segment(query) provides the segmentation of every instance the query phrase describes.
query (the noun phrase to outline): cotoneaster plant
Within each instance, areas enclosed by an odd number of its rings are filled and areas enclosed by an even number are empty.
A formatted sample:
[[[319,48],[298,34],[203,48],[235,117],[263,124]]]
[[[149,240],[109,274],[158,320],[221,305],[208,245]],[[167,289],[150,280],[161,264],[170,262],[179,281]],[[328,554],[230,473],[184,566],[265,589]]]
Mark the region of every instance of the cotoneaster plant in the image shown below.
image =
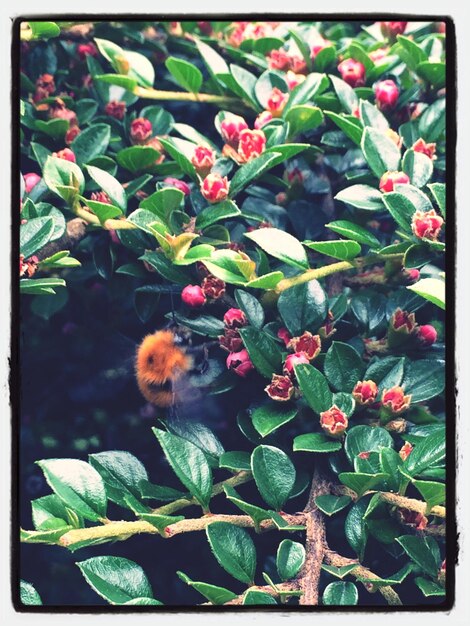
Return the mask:
[[[96,593],[96,604],[129,605],[194,605],[359,605],[427,605],[445,602],[446,441],[444,289],[446,196],[445,83],[445,24],[416,22],[151,22],[56,23],[33,21],[21,24],[21,128],[20,271],[22,334],[41,346],[41,333],[54,334],[57,342],[80,341],[82,329],[95,329],[97,342],[107,330],[140,339],[168,324],[183,330],[200,357],[192,387],[225,404],[209,427],[206,410],[183,419],[137,397],[134,416],[148,414],[145,439],[156,436],[154,456],[127,453],[127,436],[85,454],[92,444],[83,439],[78,458],[63,458],[60,444],[28,472],[45,478],[49,490],[31,501],[33,529],[21,529],[24,559],[47,543],[53,562],[60,549],[71,551],[85,581]],[[143,568],[138,558],[121,557],[123,542],[133,545],[151,534],[156,556],[163,541],[175,545],[171,563]],[[34,571],[22,569],[21,602],[26,605],[48,604]],[[188,565],[177,536],[187,533],[206,537],[194,543],[197,560]],[[98,393],[105,380],[99,366],[85,393]],[[105,432],[119,415],[103,417]],[[167,338],[168,351],[176,349],[176,336]],[[63,406],[64,420],[71,420],[70,407]],[[114,351],[114,369],[124,364]],[[57,425],[45,434],[54,440]],[[73,358],[64,371],[75,371]]]

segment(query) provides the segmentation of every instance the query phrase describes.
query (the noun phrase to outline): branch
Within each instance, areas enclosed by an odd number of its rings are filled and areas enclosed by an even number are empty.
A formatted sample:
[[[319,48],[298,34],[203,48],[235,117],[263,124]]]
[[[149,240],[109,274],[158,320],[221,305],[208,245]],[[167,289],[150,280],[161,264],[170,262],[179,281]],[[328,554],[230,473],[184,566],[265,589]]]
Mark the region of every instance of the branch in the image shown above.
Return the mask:
[[[392,493],[386,492],[380,492],[380,496],[383,501],[393,505],[426,515],[434,515],[441,518],[446,518],[446,508],[442,506],[434,506],[428,512],[426,503],[416,499],[409,498]]]
[[[352,575],[357,579],[366,579],[370,580],[372,585],[374,580],[380,579],[380,577],[367,568],[361,565],[358,561],[341,556],[329,548],[325,545],[324,559],[327,564],[337,567],[341,567],[353,564],[358,564],[350,573]],[[391,586],[382,586],[377,588],[377,589],[385,599],[389,605],[397,606],[402,605],[402,603],[398,595]]]

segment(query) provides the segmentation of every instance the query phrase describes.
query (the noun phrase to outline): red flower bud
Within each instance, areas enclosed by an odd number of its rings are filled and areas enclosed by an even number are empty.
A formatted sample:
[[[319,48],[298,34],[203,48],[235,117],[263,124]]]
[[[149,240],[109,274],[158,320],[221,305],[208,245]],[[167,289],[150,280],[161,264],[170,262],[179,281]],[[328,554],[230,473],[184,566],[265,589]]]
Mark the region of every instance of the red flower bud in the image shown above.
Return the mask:
[[[257,157],[265,150],[266,142],[266,136],[262,130],[249,130],[247,129],[240,132],[238,148],[238,153],[241,158],[242,162],[247,162]]]
[[[274,87],[267,101],[267,110],[275,117],[280,117],[289,97],[289,95],[281,91],[278,87]]]
[[[182,301],[188,306],[193,308],[197,308],[202,306],[206,303],[206,298],[201,287],[198,285],[188,285],[182,290],[181,297]]]
[[[375,63],[380,60],[387,56],[389,53],[390,49],[391,48],[388,47],[384,48],[380,48],[376,50],[372,51],[368,54],[369,58]]]
[[[143,144],[151,137],[152,133],[152,126],[151,122],[147,118],[140,117],[133,120],[130,125],[130,138],[133,144]]]
[[[357,87],[365,85],[365,69],[364,65],[360,62],[353,59],[346,59],[338,65],[338,70],[343,80],[352,87]]]
[[[416,152],[423,153],[431,159],[435,159],[436,158],[435,154],[436,150],[436,143],[427,143],[420,137],[412,146],[412,150]]]
[[[289,65],[290,71],[295,75],[301,74],[307,72],[307,66],[304,58],[298,55],[290,55]]]
[[[405,443],[399,451],[399,455],[402,460],[405,461],[408,457],[413,449],[413,445],[408,442],[405,442]]]
[[[319,335],[312,335],[312,333],[306,331],[299,337],[295,337],[291,339],[287,347],[293,350],[297,354],[301,353],[305,355],[308,360],[313,360],[321,352],[321,340]]]
[[[333,437],[340,437],[348,427],[348,417],[334,404],[330,409],[324,412],[320,413],[320,424],[323,430],[329,435]]]
[[[361,451],[363,452],[359,452],[357,456],[358,456],[358,458],[366,460],[369,459],[370,455],[370,452],[368,451]]]
[[[206,35],[207,36],[211,35],[212,31],[213,31],[211,23],[208,21],[198,21],[197,24],[202,34]]]
[[[75,155],[72,150],[71,151],[69,148],[65,148],[57,152],[52,153],[52,156],[55,157],[71,162],[75,163],[76,159]]]
[[[277,335],[277,337],[283,341],[286,347],[287,347],[292,338],[292,337],[286,327],[282,327],[278,330]]]
[[[412,284],[418,281],[420,277],[420,271],[417,269],[413,268],[411,269],[404,269],[403,272],[409,283]]]
[[[382,405],[389,410],[392,414],[399,414],[409,408],[411,400],[411,395],[405,395],[403,388],[399,386],[396,386],[392,388],[384,391],[382,395]]]
[[[222,280],[212,275],[209,275],[204,278],[201,284],[201,286],[205,296],[210,299],[215,300],[221,298],[225,293],[225,282]]]
[[[382,110],[393,109],[395,106],[398,100],[400,92],[398,87],[394,81],[389,79],[378,82],[374,89],[376,101],[378,108]]]
[[[286,176],[287,180],[291,186],[297,185],[299,186],[303,185],[304,181],[304,175],[301,169],[297,167],[293,167],[293,168],[286,170]]]
[[[220,347],[229,352],[237,352],[243,349],[243,342],[239,333],[237,329],[226,328],[224,335],[218,337]]]
[[[278,50],[272,50],[268,57],[268,65],[270,69],[279,70],[285,70],[289,67],[290,59],[289,54],[282,48]]]
[[[93,43],[86,43],[84,44],[79,44],[77,47],[77,53],[81,60],[85,59],[87,55],[93,56],[97,56],[98,52],[97,48],[96,47]]]
[[[242,377],[246,377],[249,372],[253,369],[253,365],[251,361],[247,350],[243,349],[242,351],[230,353],[227,358],[226,363],[227,368],[234,371],[238,376]]]
[[[285,376],[273,374],[271,383],[266,387],[265,386],[265,391],[271,399],[278,401],[289,401],[294,393],[294,386],[289,376]]]
[[[398,508],[397,511],[398,516],[401,522],[405,524],[412,525],[418,530],[424,530],[428,523],[428,518],[421,513],[403,508]]]
[[[280,205],[278,206],[283,206],[287,203],[288,199],[288,197],[286,193],[284,192],[279,192],[275,197],[276,204]]]
[[[414,235],[420,239],[426,238],[435,241],[439,236],[441,228],[444,223],[443,217],[437,215],[436,210],[432,209],[428,211],[416,211],[413,216],[411,225]]]
[[[272,114],[268,111],[263,111],[263,112],[259,114],[255,120],[254,124],[254,128],[258,130],[259,130],[264,126],[270,122],[273,118]]]
[[[33,102],[38,102],[50,96],[54,93],[55,89],[54,77],[49,74],[41,74],[36,81],[36,88],[35,93],[33,97]]]
[[[102,191],[98,191],[100,192],[95,192],[91,193],[90,198],[93,201],[102,202],[100,203],[108,204],[112,204],[112,202],[107,193]]]
[[[126,102],[122,101],[113,100],[106,104],[105,109],[106,114],[119,120],[123,120],[126,112]]]
[[[211,173],[201,182],[201,193],[205,199],[212,203],[217,203],[225,200],[228,196],[230,184],[227,177],[223,177],[217,173]]]
[[[168,177],[163,180],[163,182],[167,186],[175,187],[176,188],[183,192],[185,195],[189,195],[191,192],[191,190],[188,184],[183,181],[180,180],[172,177]]]
[[[316,44],[312,46],[311,51],[311,58],[313,61],[318,54],[318,53],[326,47],[330,46],[331,42],[328,40],[323,39],[323,40]]]
[[[406,334],[411,334],[416,327],[415,314],[413,313],[409,313],[400,309],[396,309],[392,315],[390,321],[391,328],[395,331],[403,332]]]
[[[400,22],[396,21],[394,22],[381,22],[380,25],[383,36],[388,38],[395,41],[397,35],[402,35],[405,31],[407,26],[407,22]]]
[[[294,89],[294,88],[305,80],[305,75],[296,73],[294,71],[290,70],[286,73],[286,74],[285,78],[290,92]]]
[[[358,404],[365,405],[373,404],[375,401],[378,393],[378,389],[376,383],[371,380],[364,380],[366,381],[361,381],[356,384],[352,392],[354,398]]]
[[[409,184],[410,180],[408,176],[404,172],[398,171],[386,171],[382,176],[379,183],[379,188],[382,192],[386,192],[386,193],[394,191],[395,185],[400,184]]]
[[[73,126],[67,130],[64,138],[66,145],[70,145],[73,141],[80,133],[81,132],[79,127],[77,126]]]
[[[37,256],[31,256],[28,260],[23,260],[25,259],[24,255],[20,254],[19,261],[19,274],[21,278],[26,275],[29,279],[36,273],[37,267],[39,261]]]
[[[239,328],[247,325],[247,319],[245,314],[242,310],[235,308],[230,308],[225,314],[223,320],[226,327],[231,328]]]
[[[65,107],[65,104],[58,98],[57,101],[54,105],[52,105],[49,111],[49,119],[63,119],[69,122],[69,127],[78,126],[78,120],[75,112]]]
[[[215,155],[212,149],[208,147],[204,146],[197,146],[194,151],[191,161],[194,166],[199,174],[204,177],[207,176],[215,162]]]
[[[418,339],[422,345],[426,346],[430,346],[436,342],[437,338],[437,332],[433,325],[422,325],[417,328],[416,333]]]
[[[329,310],[327,316],[327,320],[325,324],[319,329],[319,334],[321,339],[326,339],[330,337],[337,331],[334,327],[334,316],[331,310]]]
[[[220,130],[223,140],[228,144],[235,148],[238,146],[239,138],[241,131],[248,129],[248,125],[244,119],[240,116],[231,114],[226,116],[220,124]]]
[[[300,364],[309,364],[309,360],[305,354],[302,352],[300,353],[289,354],[286,359],[284,363],[284,367],[283,369],[285,373],[289,374],[293,374],[294,370],[294,366]]]
[[[41,178],[38,174],[34,173],[26,173],[23,177],[24,179],[25,187],[25,191],[28,195],[36,185],[40,182]]]

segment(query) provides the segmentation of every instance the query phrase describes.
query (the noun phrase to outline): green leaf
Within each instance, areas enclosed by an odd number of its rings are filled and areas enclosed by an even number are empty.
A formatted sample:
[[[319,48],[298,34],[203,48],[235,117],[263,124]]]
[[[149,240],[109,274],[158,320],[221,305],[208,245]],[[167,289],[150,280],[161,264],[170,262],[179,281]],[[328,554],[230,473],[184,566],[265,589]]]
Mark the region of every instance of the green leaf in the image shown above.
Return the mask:
[[[132,146],[120,150],[116,155],[116,159],[119,165],[133,173],[139,172],[148,168],[155,164],[156,160],[159,158],[160,154],[157,150],[150,146]]]
[[[442,183],[432,183],[427,185],[431,192],[444,218],[446,217],[446,185]]]
[[[184,193],[178,189],[170,187],[159,190],[149,196],[139,204],[141,209],[152,212],[160,219],[167,223],[173,211],[175,211],[179,209],[184,199]]]
[[[252,416],[253,425],[259,434],[263,437],[268,435],[295,418],[297,414],[297,407],[288,403],[270,402],[259,407],[253,411]]]
[[[50,241],[52,235],[54,230],[54,222],[52,217],[38,217],[29,220],[24,224],[20,224],[20,252],[27,259],[33,255]]]
[[[277,343],[272,337],[265,332],[254,327],[247,327],[240,329],[240,334],[253,364],[260,374],[266,378],[271,379],[273,373],[280,368],[281,362],[281,353]]]
[[[263,499],[269,506],[273,507],[276,511],[280,511],[287,500],[291,492],[295,482],[296,474],[295,468],[288,456],[281,450],[273,446],[260,445],[254,449],[251,459],[252,472],[257,487]]]
[[[38,279],[20,279],[20,293],[32,295],[44,295],[55,294],[53,287],[65,287],[66,283],[63,279],[55,278],[42,278]]]
[[[178,84],[188,91],[194,93],[199,93],[203,80],[202,72],[193,64],[182,59],[174,57],[168,57],[165,62],[165,66],[173,77],[174,77]]]
[[[414,284],[407,287],[409,289],[434,304],[440,308],[445,310],[445,283],[443,280],[436,278],[422,278]]]
[[[35,120],[34,125],[37,130],[44,133],[56,141],[63,138],[68,129],[70,124],[68,120],[60,119],[54,119],[46,121],[40,120]]]
[[[235,490],[231,487],[227,485],[224,485],[224,491],[228,499],[241,510],[252,518],[256,527],[259,527],[261,521],[271,518],[271,513],[264,509],[255,505],[243,501]],[[251,464],[250,469],[251,471]]]
[[[185,326],[197,334],[216,338],[224,332],[224,325],[222,321],[215,317],[208,315],[201,315],[193,319],[186,317],[179,313],[175,313],[176,321]]]
[[[364,376],[364,380],[373,380],[378,386],[379,395],[386,389],[400,385],[403,378],[405,359],[404,357],[394,357],[391,356],[387,357],[381,358],[369,365]]]
[[[322,600],[322,605],[335,606],[352,606],[357,605],[359,596],[355,583],[349,582],[338,581],[328,584],[323,593]]]
[[[372,104],[366,100],[360,100],[360,104],[359,107],[361,119],[364,127],[371,127],[383,132],[387,131],[389,127],[388,121],[386,118],[377,107],[376,105]]]
[[[230,196],[234,197],[255,179],[262,175],[264,172],[278,164],[281,153],[276,151],[277,152],[266,152],[245,164],[240,167],[230,182]]]
[[[326,515],[331,516],[337,513],[347,507],[351,502],[351,498],[348,496],[323,495],[315,497],[315,503],[318,508]]]
[[[419,135],[427,142],[437,142],[444,133],[446,125],[446,99],[444,97],[436,100],[423,112],[419,119]]]
[[[284,231],[274,228],[264,228],[244,234],[245,236],[253,241],[269,254],[292,266],[303,269],[308,269],[308,260],[304,249],[301,243],[295,237]]]
[[[362,561],[367,541],[367,528],[364,516],[368,503],[366,499],[362,499],[355,503],[351,508],[346,518],[344,526],[345,535],[348,542],[351,547],[356,553],[358,555],[359,561]]]
[[[26,606],[43,605],[41,598],[39,594],[33,586],[33,585],[23,580],[20,580],[20,600],[22,605]]]
[[[250,455],[249,452],[241,451],[229,451],[222,454],[219,459],[219,467],[229,469],[233,471],[251,471]]]
[[[343,392],[338,392],[333,394],[333,404],[337,406],[340,410],[344,412],[348,418],[355,412],[356,405],[355,401],[351,394]]]
[[[253,542],[247,531],[242,528],[226,522],[214,522],[207,525],[206,532],[210,546],[215,557],[220,565],[232,576],[238,580],[249,585],[253,584],[256,566],[256,550]]]
[[[433,481],[413,480],[413,484],[420,493],[426,502],[429,509],[433,507],[433,506],[445,504],[446,498],[446,484]]]
[[[141,491],[140,490],[140,481],[149,479],[144,466],[137,458],[128,452],[124,451],[109,451],[89,455],[89,462],[99,473],[102,477],[104,481],[108,498],[114,502],[127,508],[131,502],[133,505],[133,510],[137,510],[138,506],[142,511],[147,509],[140,504]]]
[[[50,459],[37,462],[43,472],[47,482],[52,489],[63,502],[85,518],[91,521],[98,521],[106,516],[106,510],[107,498],[104,483],[99,473],[90,465],[84,461],[73,459]]]
[[[411,559],[426,573],[433,577],[436,577],[441,563],[439,547],[436,541],[431,537],[423,537],[408,535],[404,535],[395,539],[402,547]]]
[[[284,277],[283,272],[275,271],[261,276],[246,283],[246,287],[256,288],[268,290],[274,289],[277,285]]]
[[[302,544],[285,538],[279,545],[277,552],[276,563],[277,572],[282,581],[286,581],[296,577],[303,565],[305,560],[305,549]]]
[[[339,342],[333,342],[326,355],[324,365],[325,374],[329,382],[335,390],[342,391],[351,392],[357,382],[361,381],[365,368],[364,364],[360,356],[353,347],[347,344]]]
[[[381,244],[377,238],[367,229],[347,220],[337,220],[324,225],[328,228],[359,243],[367,245],[372,248],[379,248]]]
[[[204,454],[196,445],[172,433],[153,428],[152,430],[160,443],[167,459],[176,475],[182,483],[200,503],[204,510],[208,509],[209,504],[212,492],[212,473],[210,467]]]
[[[196,144],[185,140],[174,137],[170,137],[164,138],[160,137],[159,140],[165,150],[176,162],[184,173],[191,177],[193,180],[197,181],[197,176],[195,168],[191,161]]]
[[[93,77],[95,81],[99,81],[103,82],[107,84],[115,85],[131,92],[133,92],[138,85],[138,81],[134,78],[123,74],[113,74],[98,74]]]
[[[388,210],[398,225],[402,228],[405,233],[411,233],[411,225],[413,216],[416,210],[416,208],[412,201],[406,196],[404,194],[396,192],[391,192],[383,195],[383,200]]]
[[[298,336],[307,330],[315,332],[325,320],[328,309],[328,304],[326,295],[320,284],[316,279],[290,288],[282,292],[278,300],[278,309],[282,319],[289,331],[294,336]]]
[[[199,52],[212,76],[225,75],[230,75],[230,70],[223,57],[216,52],[212,47],[195,37],[195,42]]]
[[[222,605],[231,600],[235,599],[237,595],[228,589],[202,582],[197,582],[190,579],[187,575],[180,571],[175,572],[181,580],[193,588],[206,598],[212,605]]]
[[[427,60],[426,54],[419,45],[407,37],[398,34],[397,39],[398,44],[396,47],[396,52],[402,61],[414,72],[419,64]]]
[[[349,260],[357,256],[361,251],[361,245],[355,241],[345,240],[330,240],[328,241],[304,241],[304,245],[316,251],[331,257],[342,260]]]
[[[293,452],[305,452],[326,453],[338,451],[342,448],[341,442],[333,440],[322,433],[307,433],[295,437],[293,443]]]
[[[440,596],[445,596],[446,594],[445,589],[436,583],[427,579],[420,577],[415,578],[415,582],[418,587],[422,592],[425,597]]]
[[[353,563],[353,564],[340,567],[331,566],[323,563],[320,568],[332,575],[342,579],[346,576],[352,571],[358,567],[358,564]]]
[[[168,538],[168,534],[165,534],[165,529],[169,526],[185,519],[184,516],[178,516],[162,515],[137,511],[140,517],[155,527],[161,535]]]
[[[163,603],[153,598],[141,597],[137,598],[135,598],[126,602],[122,603],[122,605],[127,606],[125,605],[134,606],[150,606],[148,605],[157,606],[162,606]]]
[[[351,464],[354,464],[354,460],[360,452],[379,452],[383,448],[393,448],[393,439],[389,432],[383,428],[377,427],[372,427],[364,425],[358,425],[350,429],[347,434],[345,444],[345,452]]]
[[[375,175],[379,178],[387,171],[394,171],[398,170],[401,157],[400,150],[392,140],[381,131],[374,128],[366,127],[363,132],[361,147],[367,162]]]
[[[295,374],[304,398],[309,406],[318,414],[331,408],[333,404],[333,395],[329,387],[325,376],[318,370],[310,364],[299,364],[295,366]]]
[[[26,531],[20,528],[20,542],[31,544],[38,543],[49,544],[51,545],[56,544],[60,537],[73,528],[73,526],[70,525],[64,526],[50,530],[38,531]]]
[[[175,283],[180,284],[185,286],[191,282],[191,277],[185,269],[174,266],[161,252],[150,251],[139,257],[139,260],[146,261],[152,267],[162,276],[169,281]]]
[[[256,297],[249,293],[240,289],[236,289],[234,293],[236,301],[241,310],[244,312],[250,324],[260,330],[263,326],[265,317],[263,308]]]
[[[446,64],[442,62],[432,62],[426,61],[419,64],[416,68],[416,73],[427,82],[431,83],[436,89],[439,89],[445,85],[446,79]]]
[[[88,165],[86,168],[90,176],[109,197],[114,205],[115,205],[125,212],[127,205],[127,197],[124,189],[117,179],[115,178],[107,172],[94,166]]]
[[[309,74],[304,81],[303,81],[292,90],[283,112],[284,116],[287,116],[287,114],[295,105],[302,105],[314,99],[316,95],[326,88],[328,84],[327,77],[323,74],[313,72]]]
[[[293,137],[301,133],[312,131],[323,123],[324,117],[320,108],[309,105],[297,105],[290,108],[286,114],[284,119],[290,124],[289,132],[289,136]]]
[[[338,475],[339,480],[350,489],[352,489],[360,499],[364,494],[366,492],[373,489],[384,482],[387,478],[387,474],[383,473],[372,474],[356,472],[343,472]]]
[[[241,215],[241,211],[233,201],[228,200],[208,207],[199,213],[196,218],[196,228],[202,230],[215,223],[218,221],[224,220]]]
[[[86,204],[99,219],[102,225],[106,220],[115,218],[124,214],[121,209],[111,204],[91,200],[83,198],[84,203]]]
[[[31,31],[31,39],[42,39],[47,40],[51,38],[58,37],[60,34],[60,28],[55,22],[39,21],[30,21],[27,23]]]
[[[76,563],[88,584],[103,598],[112,604],[122,604],[130,600],[143,597],[152,598],[153,594],[150,584],[142,568],[134,562],[125,558],[112,556],[98,556]]]
[[[256,76],[242,67],[232,64],[231,63],[230,68],[231,73],[229,77],[223,77],[224,82],[226,83],[228,87],[244,100],[248,101],[249,105],[253,108],[258,111],[260,110],[255,93],[255,87],[257,80]]]
[[[403,461],[397,452],[391,448],[382,448],[379,453],[380,467],[381,471],[387,474],[387,484],[391,490],[398,492],[400,488],[401,478],[399,468],[403,465]]]
[[[433,161],[426,155],[410,149],[405,152],[402,163],[403,171],[410,177],[411,184],[419,188],[423,187],[431,178],[433,171]]]
[[[344,189],[337,194],[336,193],[335,199],[360,209],[371,211],[380,211],[384,209],[382,193],[377,189],[368,185],[358,184]]]
[[[411,400],[413,403],[428,400],[442,393],[445,387],[445,365],[443,360],[432,359],[434,360],[422,359],[424,360],[410,361],[406,363],[402,385],[406,393],[412,394]]]
[[[358,97],[352,87],[345,82],[341,79],[332,75],[328,75],[333,85],[334,89],[343,109],[348,113],[352,113],[358,107],[359,103]]]
[[[31,304],[31,309],[34,313],[34,314],[39,316],[46,320],[50,319],[55,314],[64,308],[68,301],[68,292],[65,290],[60,290],[55,296],[54,298],[45,298],[38,296],[34,298]]]
[[[361,143],[362,134],[363,130],[361,122],[355,117],[351,115],[338,114],[331,111],[325,111],[325,114],[342,130],[344,134],[352,140],[355,144],[360,145]]]
[[[254,605],[252,606],[261,605],[276,605],[278,604],[273,596],[268,593],[260,591],[254,590],[249,589],[245,594],[243,598],[243,605]]]
[[[111,127],[107,124],[94,124],[81,131],[73,141],[70,147],[75,155],[77,164],[82,167],[94,158],[105,153],[109,143],[111,135]]]
[[[31,503],[33,523],[36,530],[50,530],[66,526],[70,523],[69,515],[70,509],[67,508],[59,497],[53,494],[33,500]]]
[[[425,437],[418,443],[414,447],[410,454],[404,462],[403,468],[407,475],[412,477],[420,475],[423,471],[431,466],[435,465],[444,461],[445,457],[446,441],[445,432],[442,430],[432,433]]]
[[[50,156],[45,163],[43,171],[43,179],[49,189],[64,199],[68,204],[72,204],[77,194],[83,192],[85,184],[83,173],[77,164],[56,157]]]

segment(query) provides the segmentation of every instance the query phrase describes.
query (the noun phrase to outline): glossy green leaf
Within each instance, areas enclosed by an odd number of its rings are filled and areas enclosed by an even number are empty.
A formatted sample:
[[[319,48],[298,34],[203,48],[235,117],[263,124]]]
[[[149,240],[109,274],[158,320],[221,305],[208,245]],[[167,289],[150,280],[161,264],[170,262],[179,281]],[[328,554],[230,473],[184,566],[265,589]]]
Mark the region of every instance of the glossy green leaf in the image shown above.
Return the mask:
[[[343,447],[340,441],[333,440],[322,433],[308,433],[306,434],[299,435],[294,438],[293,449],[296,452],[303,452],[326,453],[338,451]]]
[[[361,122],[355,117],[351,115],[340,115],[331,111],[325,111],[325,113],[340,129],[348,137],[356,144],[360,146],[363,130]]]
[[[418,188],[422,188],[431,178],[433,171],[433,161],[426,155],[410,149],[405,152],[402,164],[403,170],[409,177],[412,185],[416,186]]]
[[[48,243],[52,236],[54,229],[53,217],[38,217],[29,220],[24,224],[20,224],[20,252],[27,259],[33,255]]]
[[[229,451],[222,454],[219,459],[219,467],[229,469],[233,471],[251,471],[250,454],[249,452],[241,451]]]
[[[301,133],[308,132],[313,130],[322,124],[324,117],[320,108],[309,105],[297,105],[290,108],[285,116],[286,121],[290,124],[289,136],[294,137]]]
[[[342,107],[347,113],[351,113],[358,107],[359,103],[358,97],[352,87],[344,81],[336,76],[330,75],[329,77],[333,85],[333,87],[340,102]]]
[[[425,597],[438,597],[446,595],[446,590],[438,584],[428,579],[422,577],[418,577],[414,580],[416,584],[421,591]]]
[[[344,528],[345,535],[348,542],[351,547],[356,553],[358,555],[359,561],[362,561],[367,541],[368,533],[366,523],[364,519],[364,515],[368,505],[367,499],[361,499],[353,505],[349,511],[345,521]]]
[[[341,342],[333,342],[326,355],[325,359],[324,368],[325,374],[329,382],[335,390],[350,392],[358,381],[362,381],[365,368],[364,364],[360,356],[352,346]]]
[[[379,452],[383,448],[393,448],[393,439],[389,432],[383,428],[379,427],[372,427],[364,425],[359,425],[351,428],[346,435],[345,448],[345,452],[352,465],[360,452]]]
[[[77,164],[57,157],[49,156],[45,164],[43,170],[43,177],[44,181],[50,190],[64,199],[67,203],[71,204],[78,193],[83,193],[85,183],[83,173]]]
[[[240,329],[240,334],[253,364],[260,374],[266,378],[271,379],[273,372],[277,371],[281,365],[281,353],[277,342],[273,339],[265,332],[254,327],[247,327]]]
[[[296,406],[289,403],[279,402],[269,402],[269,403],[262,405],[253,411],[252,416],[253,425],[259,434],[263,437],[268,435],[295,418],[297,414],[297,410]]]
[[[210,546],[215,557],[220,565],[232,576],[238,580],[249,585],[253,584],[256,566],[256,551],[255,546],[248,532],[242,528],[226,522],[213,522],[207,526],[206,532]]]
[[[342,472],[338,477],[341,482],[356,493],[359,498],[360,498],[368,491],[376,489],[379,485],[383,485],[387,478],[387,474],[381,473],[374,474],[354,472]]]
[[[265,152],[258,157],[241,166],[230,181],[230,196],[233,197],[243,190],[247,185],[260,176],[266,171],[278,163],[281,153],[277,152]]]
[[[196,218],[196,228],[202,230],[215,223],[218,221],[225,220],[242,214],[240,210],[233,201],[227,200],[226,201],[210,206],[199,213]]]
[[[289,331],[294,336],[301,335],[305,330],[315,333],[322,324],[327,316],[328,306],[327,297],[323,289],[317,280],[310,281],[290,288],[282,292],[278,300],[278,310],[284,323]]]
[[[431,537],[404,535],[396,539],[411,559],[415,563],[426,573],[433,577],[437,576],[438,571],[440,567],[441,561],[439,548],[437,542]]]
[[[79,133],[70,145],[71,149],[75,155],[77,164],[82,166],[88,163],[97,156],[105,154],[111,137],[111,127],[107,124],[94,124]]]
[[[119,151],[116,155],[116,159],[119,165],[125,169],[133,173],[139,172],[148,168],[155,164],[160,155],[160,154],[157,150],[150,146],[130,146]]]
[[[178,577],[185,583],[193,588],[206,598],[212,605],[222,605],[231,600],[235,599],[237,595],[228,589],[202,582],[197,582],[190,579],[187,575],[180,571],[176,571]]]
[[[311,249],[331,257],[342,260],[349,260],[355,258],[361,251],[361,245],[355,241],[347,240],[330,240],[328,241],[305,241],[304,245]]]
[[[273,446],[260,445],[253,451],[251,459],[252,472],[257,487],[263,499],[269,506],[273,507],[276,511],[280,511],[290,494],[294,484],[296,476],[295,468],[288,456],[281,450]]]
[[[398,225],[402,228],[405,233],[411,233],[411,225],[413,216],[416,210],[416,208],[412,201],[402,193],[394,192],[383,194],[383,200],[386,207]]]
[[[233,488],[228,485],[224,485],[224,491],[228,499],[238,508],[253,519],[255,526],[259,526],[262,521],[271,517],[270,512],[260,507],[244,501]]]
[[[347,220],[337,220],[324,225],[328,228],[346,237],[359,243],[367,245],[372,248],[380,248],[380,241],[367,229]]]
[[[268,593],[260,591],[254,590],[249,589],[245,594],[243,598],[243,605],[250,605],[254,606],[261,605],[278,605],[274,597]]]
[[[165,66],[178,83],[186,90],[193,93],[199,93],[203,80],[202,72],[193,64],[182,59],[174,57],[168,57],[165,62]]]
[[[361,145],[366,160],[375,176],[379,178],[387,171],[395,171],[399,169],[399,165],[401,158],[400,150],[392,140],[380,130],[374,128],[366,127],[363,133]]]
[[[440,394],[445,389],[445,366],[444,361],[436,359],[430,360],[425,359],[416,361],[408,361],[405,366],[404,375],[402,383],[405,392],[412,395],[411,402],[421,402],[432,398]]]
[[[305,548],[301,543],[293,541],[289,539],[284,539],[279,545],[276,558],[276,566],[278,574],[282,581],[286,581],[296,577],[303,565],[305,560]]]
[[[427,185],[428,186],[444,218],[446,217],[446,185],[442,183],[432,183]]]
[[[404,463],[403,468],[407,475],[413,477],[418,476],[429,467],[435,465],[444,461],[445,457],[446,441],[445,433],[442,429],[438,431],[430,434],[416,444]]]
[[[388,121],[384,114],[378,109],[376,105],[372,104],[366,100],[361,100],[360,102],[359,109],[362,122],[365,127],[371,127],[383,132],[386,132],[389,127]]]
[[[337,513],[347,507],[351,502],[351,498],[348,496],[320,495],[315,498],[315,503],[318,508],[326,515],[331,516]]]
[[[413,480],[413,484],[420,493],[426,502],[429,508],[432,508],[433,506],[445,504],[446,500],[446,484],[433,481]]]
[[[118,180],[107,172],[94,166],[88,165],[86,168],[91,177],[109,197],[114,205],[125,211],[127,206],[127,197],[124,189]]]
[[[27,606],[37,606],[43,604],[40,596],[36,589],[33,586],[33,585],[23,580],[20,580],[20,600],[22,605]]]
[[[445,310],[445,283],[443,280],[436,278],[424,278],[409,286],[407,288],[434,304],[440,308]]]
[[[322,600],[322,605],[335,606],[352,606],[357,605],[359,597],[358,591],[356,585],[351,582],[336,581],[328,584],[323,593]]]
[[[405,359],[404,357],[399,357],[387,356],[370,363],[364,375],[364,380],[373,380],[378,386],[379,395],[385,390],[400,385],[403,378]]]
[[[37,279],[20,279],[20,293],[32,295],[51,295],[55,294],[54,287],[65,287],[66,283],[63,279],[55,278],[41,278]]]
[[[300,389],[307,404],[318,414],[331,408],[333,404],[333,395],[329,387],[328,382],[324,375],[318,370],[310,364],[299,364],[295,366],[295,373]]]
[[[368,185],[358,184],[344,189],[335,195],[335,199],[360,209],[371,211],[378,211],[383,210],[383,194],[377,189]]]

